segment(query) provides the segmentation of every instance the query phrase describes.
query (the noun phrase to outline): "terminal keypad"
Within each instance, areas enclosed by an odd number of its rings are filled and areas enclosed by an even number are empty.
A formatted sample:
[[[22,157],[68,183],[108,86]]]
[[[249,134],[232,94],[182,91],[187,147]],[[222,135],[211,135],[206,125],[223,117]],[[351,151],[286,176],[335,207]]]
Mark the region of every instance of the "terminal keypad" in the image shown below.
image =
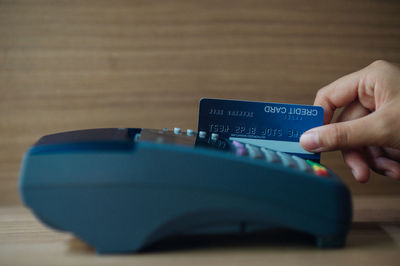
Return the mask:
[[[277,151],[272,150],[264,147],[260,147],[252,144],[246,144],[235,140],[231,142],[234,152],[238,156],[247,156],[254,159],[263,160],[269,163],[273,163],[280,164],[286,167],[299,170],[304,172],[313,173],[318,176],[322,176],[325,177],[329,176],[328,170],[323,166],[316,162],[309,160],[305,160],[297,156]]]

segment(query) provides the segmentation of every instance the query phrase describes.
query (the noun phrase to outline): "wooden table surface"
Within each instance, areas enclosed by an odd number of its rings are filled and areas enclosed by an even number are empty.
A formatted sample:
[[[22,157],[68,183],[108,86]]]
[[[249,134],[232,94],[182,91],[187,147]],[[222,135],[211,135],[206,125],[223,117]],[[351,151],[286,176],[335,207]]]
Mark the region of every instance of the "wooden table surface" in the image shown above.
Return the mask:
[[[95,257],[91,249],[67,235],[55,233],[44,228],[22,207],[18,192],[19,167],[24,151],[42,135],[69,130],[101,127],[196,128],[198,102],[201,97],[212,97],[264,101],[311,104],[318,89],[343,75],[361,68],[378,59],[400,62],[400,1],[360,0],[319,1],[315,0],[230,0],[214,1],[178,0],[174,1],[148,0],[53,1],[49,0],[0,0],[0,237],[0,265],[21,264],[53,265],[58,264],[112,264],[114,257]],[[235,264],[288,263],[308,265],[357,265],[389,265],[397,262],[399,257],[398,199],[400,183],[375,174],[369,184],[361,185],[355,182],[338,152],[322,154],[322,162],[335,171],[349,187],[356,198],[360,197],[370,203],[357,210],[357,215],[366,218],[358,221],[350,235],[348,248],[343,250],[321,251],[309,246],[260,243],[235,246],[200,247],[186,250],[140,255],[115,257],[120,264],[152,264],[156,263],[204,265],[209,262],[216,264]],[[388,213],[393,219],[375,220],[388,205],[394,206]],[[376,205],[373,199],[390,197]]]

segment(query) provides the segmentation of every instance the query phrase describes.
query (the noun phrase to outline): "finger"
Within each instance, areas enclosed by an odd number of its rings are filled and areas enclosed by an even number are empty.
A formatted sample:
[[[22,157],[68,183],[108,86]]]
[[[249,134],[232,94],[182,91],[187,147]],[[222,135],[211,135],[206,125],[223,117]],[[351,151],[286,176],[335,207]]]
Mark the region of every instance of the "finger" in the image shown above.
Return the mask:
[[[372,169],[376,172],[383,175],[396,179],[400,179],[400,163],[387,157],[383,149],[382,149],[378,147],[368,147],[367,150],[369,163]]]
[[[367,149],[369,157],[373,158],[382,157],[386,157],[392,160],[396,161],[400,161],[400,150],[399,150],[392,148],[384,148],[372,146]]]
[[[392,148],[388,148],[387,147],[383,148],[383,150],[386,156],[387,157],[393,160],[400,162],[400,150]]]
[[[320,89],[317,94],[314,105],[322,106],[325,111],[324,120],[324,124],[329,123],[332,119],[333,114],[336,109],[347,105],[358,98],[362,105],[371,111],[375,110],[383,102],[392,98],[394,94],[398,94],[399,91],[387,89],[381,89],[390,84],[397,84],[400,80],[399,72],[400,70],[399,66],[382,60],[377,60],[368,66],[356,72],[347,75]]]
[[[336,121],[337,122],[341,122],[348,121],[360,118],[370,114],[370,111],[366,108],[357,100],[355,101],[354,101],[347,106],[345,108],[338,117]]]
[[[367,160],[360,150],[354,149],[351,149],[347,150],[343,150],[342,152],[343,158],[345,162],[350,168],[354,177],[357,181],[361,183],[365,183],[369,180],[370,176],[370,168]]]
[[[366,148],[366,150],[367,158],[369,162],[369,164],[372,170],[379,174],[384,175],[386,175],[384,173],[386,168],[381,166],[384,166],[382,165],[377,165],[376,160],[378,158],[384,156],[384,152],[383,151],[380,147],[370,146]]]
[[[369,180],[370,176],[368,161],[359,150],[355,149],[348,150],[343,150],[342,152],[345,163],[350,167],[353,175],[358,182],[363,183],[367,182]],[[351,103],[345,108],[337,119],[337,122],[342,122],[357,119],[369,114],[369,110],[364,107],[357,99]]]
[[[304,149],[313,152],[319,152],[353,148],[369,146],[385,146],[387,140],[385,126],[381,123],[384,123],[378,114],[375,112],[361,118],[349,121],[330,124],[314,128],[304,133],[300,139],[300,143]],[[376,130],[376,128],[381,129],[383,130]],[[370,126],[374,124],[374,128]]]
[[[384,157],[380,157],[375,159],[374,160],[374,167],[382,171],[384,175],[395,179],[400,180],[400,163],[392,160],[388,158]]]
[[[343,77],[324,87],[318,91],[313,105],[322,106],[324,110],[324,124],[329,123],[332,119],[334,112],[337,108],[345,106],[357,99],[359,82],[360,79],[363,74],[362,70],[349,74]]]
[[[366,108],[357,100],[346,106],[346,107],[339,116],[336,121],[337,122],[341,122],[353,120],[367,115],[371,112]],[[398,162],[400,162],[400,150],[398,149],[385,147],[381,148],[375,147],[368,147],[367,151],[368,151],[369,155],[374,155],[373,157],[383,156]]]

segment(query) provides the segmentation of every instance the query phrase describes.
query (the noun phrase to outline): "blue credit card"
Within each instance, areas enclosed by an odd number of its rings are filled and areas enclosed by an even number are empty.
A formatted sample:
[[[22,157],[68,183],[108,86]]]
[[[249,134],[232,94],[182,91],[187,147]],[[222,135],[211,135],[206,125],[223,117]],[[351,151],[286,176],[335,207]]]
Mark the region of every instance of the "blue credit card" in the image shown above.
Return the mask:
[[[204,131],[212,133],[217,133],[222,137],[271,149],[296,155],[305,159],[320,160],[320,153],[312,153],[307,151],[302,148],[299,142],[299,138],[305,131],[323,124],[324,111],[322,107],[305,105],[258,102],[220,99],[202,98],[200,102],[199,112],[198,131]]]

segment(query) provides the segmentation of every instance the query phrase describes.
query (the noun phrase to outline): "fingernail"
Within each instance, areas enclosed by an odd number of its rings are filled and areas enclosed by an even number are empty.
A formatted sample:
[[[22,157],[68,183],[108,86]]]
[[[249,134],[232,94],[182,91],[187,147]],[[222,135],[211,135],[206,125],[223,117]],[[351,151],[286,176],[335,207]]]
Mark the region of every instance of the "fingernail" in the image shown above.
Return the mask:
[[[357,171],[355,169],[351,169],[352,174],[357,181],[358,179]]]
[[[392,178],[396,178],[396,176],[392,171],[388,170],[387,169],[384,173],[384,175]]]
[[[320,148],[319,141],[318,133],[314,131],[307,131],[301,136],[300,141],[301,145],[306,149],[312,151],[316,151]]]
[[[352,168],[351,170],[354,177],[359,183],[367,183],[369,179],[369,171],[366,176],[363,176],[362,172],[364,171],[357,170]]]

